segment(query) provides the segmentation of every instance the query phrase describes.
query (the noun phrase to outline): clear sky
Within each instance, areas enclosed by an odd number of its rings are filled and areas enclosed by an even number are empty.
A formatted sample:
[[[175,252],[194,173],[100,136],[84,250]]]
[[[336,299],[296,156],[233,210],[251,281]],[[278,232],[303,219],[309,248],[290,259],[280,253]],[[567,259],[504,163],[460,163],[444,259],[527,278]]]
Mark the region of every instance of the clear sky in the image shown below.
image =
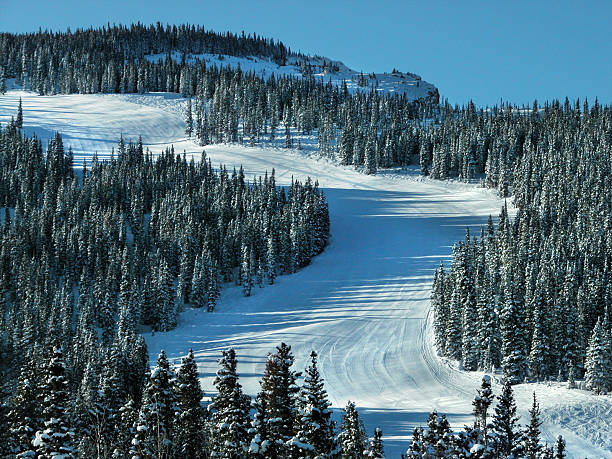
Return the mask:
[[[495,104],[501,100],[522,104],[537,99],[541,101],[564,97],[594,100],[596,95],[602,103],[612,103],[612,0],[567,1],[561,0],[504,1],[500,0],[478,1],[405,0],[333,1],[304,0],[300,2],[249,0],[186,1],[182,0],[97,0],[64,1],[60,0],[0,0],[0,31],[21,32],[36,31],[39,27],[56,30],[116,23],[179,23],[186,22],[203,25],[216,31],[251,32],[281,40],[292,49],[340,60],[356,70],[383,72],[397,69],[416,73],[437,86],[443,96],[453,103],[465,103],[471,99],[478,105]]]

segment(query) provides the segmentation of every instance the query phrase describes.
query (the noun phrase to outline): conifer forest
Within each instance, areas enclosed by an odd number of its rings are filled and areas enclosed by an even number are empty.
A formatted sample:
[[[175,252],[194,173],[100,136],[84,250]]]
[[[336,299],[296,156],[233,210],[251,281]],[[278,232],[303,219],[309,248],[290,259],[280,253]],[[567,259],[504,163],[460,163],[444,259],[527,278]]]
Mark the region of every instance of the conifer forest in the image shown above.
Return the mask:
[[[561,100],[483,107],[448,104],[434,86],[412,73],[363,74],[330,59],[296,52],[282,42],[252,34],[217,33],[197,25],[157,24],[0,34],[0,458],[228,458],[350,459],[396,457],[408,458],[545,459],[572,457],[574,434],[612,454],[612,287],[612,107],[595,100]],[[103,104],[138,104],[158,116],[163,127],[181,124],[176,138],[148,142],[155,128],[127,136],[120,111],[105,115]],[[51,129],[65,113],[50,108],[57,101],[91,101],[94,135],[111,145],[108,152],[87,150],[87,138],[74,135],[77,116],[69,112],[65,129]],[[582,416],[597,412],[599,425],[575,432]],[[443,405],[448,390],[458,392],[464,411],[459,418],[456,404]],[[477,203],[495,211],[486,219]],[[570,400],[559,409],[557,397]]]

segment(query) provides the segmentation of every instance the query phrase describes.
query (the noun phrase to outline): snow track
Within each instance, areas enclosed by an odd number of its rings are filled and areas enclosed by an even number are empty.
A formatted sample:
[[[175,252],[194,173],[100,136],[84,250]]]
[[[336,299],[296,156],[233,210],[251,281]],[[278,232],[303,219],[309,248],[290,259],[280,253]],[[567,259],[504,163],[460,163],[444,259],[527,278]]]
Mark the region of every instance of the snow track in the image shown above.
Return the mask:
[[[216,313],[188,309],[180,316],[178,328],[170,332],[145,335],[153,359],[162,347],[176,361],[192,347],[197,360],[204,390],[210,394],[220,352],[233,345],[238,355],[241,381],[248,393],[257,393],[267,353],[282,341],[292,345],[298,370],[304,368],[310,350],[319,352],[321,369],[333,406],[341,409],[350,398],[359,407],[370,435],[377,425],[383,430],[388,457],[397,457],[404,452],[413,427],[424,424],[428,413],[434,408],[447,415],[454,427],[471,423],[471,401],[482,374],[461,372],[455,364],[438,359],[433,349],[428,309],[432,274],[441,259],[450,257],[452,243],[463,238],[466,226],[479,228],[490,214],[497,215],[503,203],[490,191],[459,183],[444,183],[420,179],[414,171],[388,171],[372,177],[300,153],[280,149],[218,145],[205,148],[214,165],[243,166],[248,178],[275,169],[278,184],[287,185],[292,176],[303,181],[307,176],[318,179],[328,198],[332,223],[330,245],[310,265],[293,275],[279,277],[274,286],[254,290],[252,297],[243,298],[239,287],[224,288]],[[95,150],[102,156],[107,155],[121,133],[129,140],[142,135],[144,144],[156,152],[172,143],[178,152],[199,154],[202,149],[184,138],[180,101],[164,95],[134,96],[63,96],[43,97],[13,90],[0,98],[0,122],[6,122],[16,111],[18,97],[23,97],[25,129],[47,140],[56,129],[64,135],[65,146],[72,145],[76,158],[89,157]],[[595,397],[580,391],[569,391],[559,385],[528,384],[517,387],[517,398],[524,409],[528,409],[532,390],[536,390],[544,415],[545,431],[567,435],[569,451],[583,457],[612,457],[612,444],[609,419],[612,403],[610,397]],[[547,441],[555,441],[549,433]]]

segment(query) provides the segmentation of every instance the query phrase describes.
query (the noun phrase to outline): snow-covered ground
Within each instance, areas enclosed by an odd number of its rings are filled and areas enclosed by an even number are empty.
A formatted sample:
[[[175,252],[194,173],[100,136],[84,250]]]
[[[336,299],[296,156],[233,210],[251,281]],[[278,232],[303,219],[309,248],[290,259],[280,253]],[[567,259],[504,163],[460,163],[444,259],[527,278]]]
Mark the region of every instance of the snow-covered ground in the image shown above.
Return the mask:
[[[311,348],[319,352],[321,368],[333,406],[341,409],[349,399],[357,403],[369,434],[378,425],[383,431],[388,457],[398,457],[405,450],[413,427],[424,423],[432,408],[447,414],[454,427],[472,423],[470,404],[482,374],[460,372],[454,364],[437,358],[433,352],[429,312],[429,296],[433,271],[441,259],[448,260],[452,243],[464,237],[465,226],[483,226],[489,214],[497,215],[503,202],[490,191],[463,184],[419,179],[415,170],[383,172],[371,177],[303,153],[274,148],[217,145],[204,147],[213,164],[243,165],[248,178],[275,169],[278,184],[288,184],[292,176],[301,180],[309,176],[318,179],[328,198],[333,231],[328,249],[297,274],[279,277],[275,286],[254,290],[254,295],[246,299],[235,286],[224,290],[216,313],[190,309],[181,315],[178,327],[169,333],[146,334],[152,360],[162,347],[176,361],[192,347],[196,356],[204,390],[211,394],[217,359],[223,349],[233,345],[238,355],[241,381],[248,393],[256,393],[267,353],[283,340],[293,346],[298,368],[303,368]],[[5,123],[15,114],[19,97],[23,98],[25,130],[48,139],[55,130],[62,132],[66,146],[72,146],[77,157],[89,157],[95,150],[102,156],[108,155],[121,133],[129,140],[142,135],[144,144],[156,152],[173,143],[177,152],[199,153],[203,149],[184,138],[180,99],[167,95],[127,96],[71,95],[44,97],[25,92],[11,91],[0,98],[0,122]],[[535,390],[542,408],[546,440],[551,443],[558,432],[568,438],[568,449],[574,457],[612,457],[612,397],[594,395],[555,384],[524,384],[516,387],[517,399],[525,414]]]
[[[204,61],[209,66],[237,68],[238,66],[245,72],[251,72],[266,79],[273,75],[277,77],[287,76],[301,78],[310,73],[313,77],[326,83],[330,80],[333,85],[340,87],[345,81],[349,92],[361,90],[366,91],[373,89],[379,92],[383,92],[404,94],[411,100],[426,98],[435,93],[436,89],[434,85],[423,80],[416,74],[409,72],[364,73],[360,84],[361,72],[349,68],[341,62],[318,56],[289,56],[286,65],[281,66],[265,58],[252,56],[248,57],[240,57],[216,54],[190,54],[185,56],[186,62]],[[169,54],[152,54],[144,57],[149,61],[154,62],[164,61]],[[181,53],[174,52],[169,55],[173,60],[180,62],[183,57]]]

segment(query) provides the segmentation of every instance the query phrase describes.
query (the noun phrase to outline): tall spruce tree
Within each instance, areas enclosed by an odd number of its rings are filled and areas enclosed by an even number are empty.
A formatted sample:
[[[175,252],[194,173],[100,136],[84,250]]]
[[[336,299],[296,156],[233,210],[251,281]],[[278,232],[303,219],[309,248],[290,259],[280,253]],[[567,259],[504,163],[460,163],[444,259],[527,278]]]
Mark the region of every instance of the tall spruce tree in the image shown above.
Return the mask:
[[[141,457],[152,456],[162,458],[168,458],[173,456],[176,447],[175,440],[175,422],[177,410],[176,397],[174,382],[174,375],[167,358],[166,353],[162,350],[158,357],[156,365],[153,369],[145,388],[143,401],[136,427],[136,435],[133,441],[133,453]]]
[[[200,386],[197,367],[192,350],[190,350],[188,356],[183,358],[175,379],[176,402],[178,409],[178,416],[176,420],[176,427],[175,454],[187,459],[194,459],[202,457],[205,445],[205,411],[201,404],[203,393]]]
[[[359,416],[358,412],[354,403],[349,401],[345,407],[340,428],[339,442],[341,449],[341,455],[343,459],[357,459],[361,458],[368,447],[368,438],[362,421]]]
[[[492,434],[495,450],[495,454],[501,457],[507,458],[511,456],[515,457],[521,453],[520,444],[522,437],[518,423],[517,408],[515,402],[511,383],[507,378],[504,381],[502,392],[498,397],[498,401],[495,408],[495,414],[492,420]]]
[[[45,380],[42,389],[42,396],[43,408],[42,415],[44,422],[42,430],[37,431],[31,445],[35,447],[37,456],[43,458],[52,458],[58,456],[68,459],[74,457],[73,450],[74,434],[69,415],[68,404],[69,400],[68,381],[62,347],[54,347],[45,372]]]
[[[288,454],[286,443],[293,437],[297,411],[296,403],[299,390],[296,382],[300,374],[292,370],[294,357],[291,351],[291,347],[282,342],[276,349],[276,353],[269,355],[261,382],[261,394],[265,401],[265,409],[262,421],[265,425],[269,444],[266,451],[267,455],[282,457]]]
[[[339,448],[336,443],[335,423],[330,419],[332,414],[323,381],[318,369],[316,352],[312,351],[310,355],[310,364],[305,371],[304,382],[301,388],[298,403],[298,412],[296,420],[295,436],[288,442],[293,456],[310,458],[327,457],[337,453]]]
[[[246,457],[249,447],[249,439],[247,434],[249,422],[250,398],[243,393],[236,370],[237,366],[236,352],[231,348],[223,353],[222,357],[219,361],[219,367],[214,383],[218,393],[213,397],[211,405],[212,409],[212,414],[209,421],[209,434],[210,454],[216,457],[231,459],[236,459]]]

